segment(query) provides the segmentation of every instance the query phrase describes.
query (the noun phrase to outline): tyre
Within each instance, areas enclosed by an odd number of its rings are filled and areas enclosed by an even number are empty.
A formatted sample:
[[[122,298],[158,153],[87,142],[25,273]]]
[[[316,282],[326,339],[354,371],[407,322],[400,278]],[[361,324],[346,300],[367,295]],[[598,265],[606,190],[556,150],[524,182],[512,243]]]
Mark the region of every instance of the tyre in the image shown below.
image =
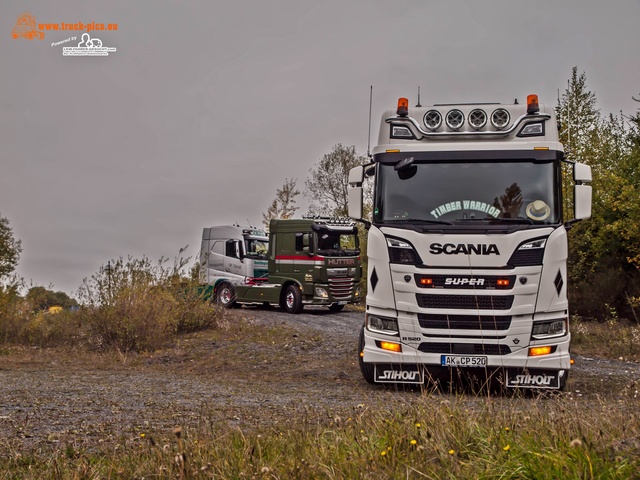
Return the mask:
[[[560,379],[559,387],[558,391],[561,392],[565,390],[567,383],[569,375],[569,370],[566,370],[565,369],[564,374]]]
[[[370,364],[365,364],[363,361],[363,352],[365,343],[364,336],[364,325],[363,325],[360,332],[359,341],[358,353],[359,361],[359,366],[362,374],[364,378],[367,382],[371,384],[375,384],[374,375],[374,366]]]
[[[235,304],[236,300],[236,296],[235,291],[232,285],[225,282],[218,287],[216,291],[216,304],[224,308],[232,308]]]
[[[300,289],[297,285],[291,284],[286,287],[282,300],[281,306],[287,313],[296,314],[302,311],[303,307],[302,302],[302,297]]]
[[[337,313],[342,311],[345,305],[333,304],[329,306],[329,310],[332,312]]]

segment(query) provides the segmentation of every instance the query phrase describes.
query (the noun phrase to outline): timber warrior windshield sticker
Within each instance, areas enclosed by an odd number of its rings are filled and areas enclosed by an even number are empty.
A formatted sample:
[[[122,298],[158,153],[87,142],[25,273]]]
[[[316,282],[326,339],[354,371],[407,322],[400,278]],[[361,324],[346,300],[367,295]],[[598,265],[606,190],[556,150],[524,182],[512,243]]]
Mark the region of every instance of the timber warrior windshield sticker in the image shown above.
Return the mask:
[[[454,201],[443,204],[437,207],[430,212],[435,218],[437,218],[448,213],[461,210],[471,210],[481,212],[496,218],[501,214],[501,210],[490,204],[483,202],[471,200],[463,200],[461,201]]]

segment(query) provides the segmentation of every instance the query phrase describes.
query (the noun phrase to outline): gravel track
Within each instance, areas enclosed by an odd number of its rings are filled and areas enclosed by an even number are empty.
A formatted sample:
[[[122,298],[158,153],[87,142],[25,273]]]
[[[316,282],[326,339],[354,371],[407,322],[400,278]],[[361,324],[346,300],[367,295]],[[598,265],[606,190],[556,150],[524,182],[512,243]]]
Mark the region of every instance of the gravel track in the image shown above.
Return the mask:
[[[13,451],[53,449],[62,444],[88,449],[111,447],[126,438],[131,442],[140,441],[141,434],[166,437],[177,424],[187,428],[202,428],[210,424],[222,424],[250,428],[283,425],[295,415],[303,415],[310,421],[320,422],[338,416],[349,416],[354,410],[382,404],[387,408],[419,401],[424,397],[419,391],[405,391],[369,385],[362,379],[357,363],[357,338],[363,318],[363,312],[345,311],[334,315],[325,309],[307,309],[300,315],[289,315],[277,310],[242,308],[225,312],[224,318],[229,326],[221,331],[205,331],[179,337],[174,344],[159,352],[118,357],[78,352],[26,348],[5,350],[0,357],[0,456],[4,446]],[[565,395],[576,401],[587,402],[622,396],[636,396],[640,379],[640,365],[617,361],[577,357]],[[453,401],[452,396],[442,393],[440,401]],[[484,402],[486,397],[469,398],[472,403]]]

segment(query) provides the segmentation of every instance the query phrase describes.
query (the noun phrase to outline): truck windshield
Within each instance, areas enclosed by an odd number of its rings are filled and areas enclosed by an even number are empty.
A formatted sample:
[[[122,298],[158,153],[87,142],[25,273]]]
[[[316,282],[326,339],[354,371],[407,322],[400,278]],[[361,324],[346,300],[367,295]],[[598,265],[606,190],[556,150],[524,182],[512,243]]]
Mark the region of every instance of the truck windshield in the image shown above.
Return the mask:
[[[451,224],[455,225],[474,224],[554,224],[561,221],[560,202],[559,165],[552,161],[519,161],[508,162],[443,162],[415,163],[396,172],[393,165],[380,164],[378,169],[374,219],[375,223]]]
[[[245,239],[245,243],[246,257],[251,258],[260,259],[264,259],[267,257],[268,247],[268,242],[266,241],[255,239]]]
[[[317,252],[319,255],[330,256],[355,256],[359,255],[359,247],[357,234],[351,233],[347,234],[345,233],[333,232],[326,230],[317,232],[317,241],[318,247]]]

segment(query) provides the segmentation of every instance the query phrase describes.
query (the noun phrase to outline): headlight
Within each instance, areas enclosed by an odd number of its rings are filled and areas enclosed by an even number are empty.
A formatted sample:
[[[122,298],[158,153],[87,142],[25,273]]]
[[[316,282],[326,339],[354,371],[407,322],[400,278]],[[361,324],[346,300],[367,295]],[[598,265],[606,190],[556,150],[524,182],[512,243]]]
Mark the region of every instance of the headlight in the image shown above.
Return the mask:
[[[328,293],[326,289],[321,287],[316,287],[315,290],[316,297],[324,298],[328,298]]]
[[[411,244],[405,241],[395,238],[387,237],[387,241],[390,263],[415,265],[422,263],[417,253]]]
[[[378,315],[367,314],[366,319],[367,324],[367,328],[372,331],[388,335],[398,335],[398,326],[397,319],[395,318],[376,316]]]
[[[541,239],[537,239],[521,244],[518,248],[518,250],[524,250],[537,249],[544,248],[546,244],[546,238],[539,238]]]
[[[537,340],[563,336],[567,334],[567,323],[566,319],[557,319],[557,320],[534,322],[532,330],[532,339]]]
[[[537,122],[535,123],[530,123],[525,125],[520,131],[517,135],[518,137],[533,136],[540,136],[544,135],[544,126],[542,122]]]

